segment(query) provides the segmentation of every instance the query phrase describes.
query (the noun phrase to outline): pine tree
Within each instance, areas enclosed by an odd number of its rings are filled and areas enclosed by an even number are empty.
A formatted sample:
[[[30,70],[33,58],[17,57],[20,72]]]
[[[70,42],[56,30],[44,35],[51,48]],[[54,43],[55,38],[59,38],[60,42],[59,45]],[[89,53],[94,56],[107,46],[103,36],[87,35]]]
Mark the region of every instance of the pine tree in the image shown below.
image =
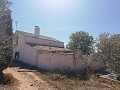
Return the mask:
[[[12,57],[12,46],[13,46],[12,42],[13,44],[12,39],[12,34],[13,36],[12,28],[12,24],[11,13],[11,9],[10,11],[9,6],[11,6],[11,2],[10,2],[6,0],[0,0],[0,79],[2,79],[3,75],[3,70],[7,68],[11,61]]]

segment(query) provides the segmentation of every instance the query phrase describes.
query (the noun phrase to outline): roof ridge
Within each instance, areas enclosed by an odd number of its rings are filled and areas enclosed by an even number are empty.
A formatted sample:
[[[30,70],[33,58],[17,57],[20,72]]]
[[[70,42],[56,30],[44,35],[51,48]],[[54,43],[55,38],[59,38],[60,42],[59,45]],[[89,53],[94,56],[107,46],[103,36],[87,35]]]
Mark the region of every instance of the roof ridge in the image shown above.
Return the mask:
[[[25,36],[27,36],[31,37],[29,36],[36,37],[43,39],[55,41],[61,42],[63,41],[60,41],[54,38],[46,36],[41,35],[37,36],[35,34],[23,31],[16,30],[16,32],[19,32]]]

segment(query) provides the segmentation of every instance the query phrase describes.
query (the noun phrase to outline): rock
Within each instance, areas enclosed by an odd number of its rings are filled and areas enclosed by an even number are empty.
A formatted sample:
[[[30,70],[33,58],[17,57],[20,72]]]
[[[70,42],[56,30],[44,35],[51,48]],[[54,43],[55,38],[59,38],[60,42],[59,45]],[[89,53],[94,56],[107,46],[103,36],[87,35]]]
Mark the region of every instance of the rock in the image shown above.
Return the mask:
[[[32,86],[33,86],[33,84],[29,85]]]

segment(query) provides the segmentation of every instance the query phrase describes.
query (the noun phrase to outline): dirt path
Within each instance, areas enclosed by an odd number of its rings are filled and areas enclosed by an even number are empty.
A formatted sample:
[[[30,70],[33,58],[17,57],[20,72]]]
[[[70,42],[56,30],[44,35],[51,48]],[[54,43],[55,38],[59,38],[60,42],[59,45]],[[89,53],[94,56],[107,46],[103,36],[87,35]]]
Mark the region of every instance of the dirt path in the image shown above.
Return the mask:
[[[51,86],[44,81],[43,82],[42,78],[38,77],[37,75],[32,72],[18,72],[19,68],[15,67],[17,68],[13,67],[12,68],[8,68],[3,72],[7,73],[11,73],[19,82],[19,84],[18,89],[21,90],[54,90]]]

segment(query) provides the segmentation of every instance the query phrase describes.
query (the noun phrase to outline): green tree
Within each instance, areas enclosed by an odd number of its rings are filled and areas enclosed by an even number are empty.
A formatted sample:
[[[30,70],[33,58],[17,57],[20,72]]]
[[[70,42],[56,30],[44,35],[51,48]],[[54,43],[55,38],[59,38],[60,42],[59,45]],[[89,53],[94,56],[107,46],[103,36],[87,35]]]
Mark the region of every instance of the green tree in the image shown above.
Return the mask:
[[[12,29],[12,24],[11,13],[9,11],[9,13],[2,15],[1,19],[0,17],[1,25],[1,30],[7,35],[11,36],[13,34]]]
[[[10,2],[7,0],[0,0],[0,79],[2,79],[3,75],[3,70],[7,68],[12,59],[12,48],[13,44],[12,39],[13,32],[12,31],[12,24],[11,13],[11,9],[10,11],[9,6],[11,6],[11,2]]]
[[[120,74],[120,34],[114,34],[112,35],[108,33],[102,33],[101,35],[100,33],[99,40],[99,41],[96,46],[97,46],[98,52],[97,53],[101,58],[103,61],[108,67],[109,68],[115,72],[115,73]]]
[[[70,38],[70,40],[67,46],[67,48],[74,50],[81,50],[81,52],[83,55],[88,54],[90,54],[92,49],[93,49],[93,42],[94,44],[93,36],[89,35],[90,34],[84,31],[78,31],[76,32],[71,34],[69,38]]]

